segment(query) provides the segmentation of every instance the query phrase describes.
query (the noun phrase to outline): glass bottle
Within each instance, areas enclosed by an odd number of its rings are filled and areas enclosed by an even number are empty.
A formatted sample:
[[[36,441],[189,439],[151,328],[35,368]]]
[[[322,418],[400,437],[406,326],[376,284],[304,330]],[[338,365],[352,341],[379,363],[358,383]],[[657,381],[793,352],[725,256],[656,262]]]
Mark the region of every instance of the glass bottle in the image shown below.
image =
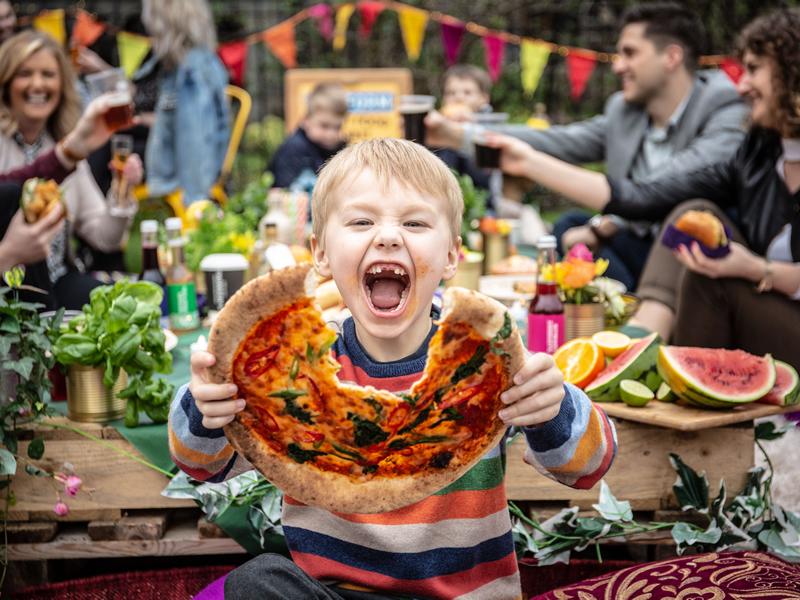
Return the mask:
[[[165,317],[168,313],[166,287],[166,280],[159,266],[158,251],[158,222],[155,220],[142,220],[140,225],[142,256],[142,266],[139,278],[142,281],[148,281],[158,285],[165,291],[161,305],[162,315]]]
[[[527,346],[530,351],[552,354],[564,343],[564,307],[558,292],[558,286],[555,280],[555,266],[556,240],[554,236],[549,235],[540,237],[537,245],[538,249],[537,266],[537,280],[536,293],[529,306]]]
[[[268,196],[268,210],[263,219],[264,223],[274,223],[276,228],[277,241],[284,244],[289,245],[293,243],[294,235],[294,224],[291,218],[286,213],[284,209],[284,198],[287,192],[279,189],[272,189]]]
[[[262,237],[264,244],[262,269],[264,272],[294,266],[296,262],[292,253],[288,245],[279,241],[279,232],[277,224],[273,222],[266,222],[262,233]]]
[[[168,245],[170,252],[170,264],[166,274],[168,305],[170,328],[174,331],[188,331],[198,328],[200,324],[194,275],[186,266],[184,255],[185,239],[181,234],[182,222],[180,218],[169,218],[166,222]]]

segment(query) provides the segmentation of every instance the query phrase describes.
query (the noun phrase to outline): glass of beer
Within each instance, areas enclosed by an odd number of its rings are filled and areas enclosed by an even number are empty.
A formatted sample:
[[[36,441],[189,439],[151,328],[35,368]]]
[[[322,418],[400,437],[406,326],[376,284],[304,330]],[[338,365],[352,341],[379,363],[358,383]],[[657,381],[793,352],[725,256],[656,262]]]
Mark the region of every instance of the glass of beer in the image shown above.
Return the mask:
[[[86,80],[91,96],[95,98],[103,94],[110,94],[109,102],[110,107],[104,116],[105,123],[110,130],[115,131],[129,126],[133,122],[134,111],[131,86],[125,77],[123,70],[119,68],[112,68],[86,76]]]
[[[401,95],[398,109],[403,118],[404,126],[404,138],[425,145],[425,127],[424,120],[429,111],[434,108],[435,100],[434,96],[422,95]]]
[[[476,167],[487,169],[499,169],[500,165],[500,149],[487,146],[481,143],[484,139],[482,135],[478,134],[475,140]],[[508,113],[476,113],[473,117],[474,122],[485,127],[491,128],[494,125],[505,124],[508,120]]]
[[[115,216],[129,216],[135,213],[137,209],[136,201],[133,195],[133,190],[124,173],[125,163],[133,152],[133,136],[126,134],[114,134],[111,139],[112,159],[110,165],[112,176],[110,192],[108,196],[109,212]]]

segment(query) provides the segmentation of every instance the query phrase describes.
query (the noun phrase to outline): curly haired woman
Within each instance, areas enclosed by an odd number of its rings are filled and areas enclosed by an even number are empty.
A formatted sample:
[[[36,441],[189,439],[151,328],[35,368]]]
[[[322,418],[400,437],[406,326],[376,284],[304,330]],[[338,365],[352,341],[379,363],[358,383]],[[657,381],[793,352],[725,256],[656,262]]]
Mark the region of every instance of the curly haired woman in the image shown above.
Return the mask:
[[[637,322],[679,345],[738,348],[757,354],[770,353],[800,369],[800,160],[800,14],[799,9],[782,9],[756,19],[740,34],[739,51],[745,69],[736,89],[751,104],[750,131],[731,160],[693,171],[667,182],[638,184],[590,173],[542,156],[533,156],[528,146],[504,137],[496,139],[494,144],[503,148],[502,166],[517,174],[546,171],[556,184],[547,186],[570,195],[570,182],[580,177],[596,197],[603,196],[604,212],[635,220],[645,215],[666,217],[665,223],[672,223],[687,210],[700,208],[714,212],[734,232],[730,255],[719,259],[706,258],[696,244],[673,252],[659,243],[653,246],[638,291],[644,302],[637,315]],[[703,198],[682,203],[673,210],[677,200],[685,200]]]

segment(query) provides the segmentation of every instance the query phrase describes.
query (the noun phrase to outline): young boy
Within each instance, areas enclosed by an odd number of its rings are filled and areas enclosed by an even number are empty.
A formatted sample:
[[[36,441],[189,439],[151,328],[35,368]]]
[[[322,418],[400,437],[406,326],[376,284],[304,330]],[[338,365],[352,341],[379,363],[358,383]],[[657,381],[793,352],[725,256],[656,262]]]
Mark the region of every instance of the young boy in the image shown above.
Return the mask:
[[[455,105],[460,105],[464,107],[470,112],[491,112],[492,108],[490,104],[491,78],[485,70],[473,65],[460,64],[450,67],[443,76],[443,90],[442,101],[443,109]],[[446,115],[455,120],[461,120],[458,115]]]
[[[332,351],[341,365],[340,380],[399,392],[408,390],[424,371],[427,349],[439,315],[431,300],[441,280],[453,277],[458,263],[462,199],[457,182],[445,165],[421,145],[402,140],[374,139],[344,149],[323,168],[314,191],[312,249],[317,270],[335,280],[353,317],[346,320]],[[368,598],[388,598],[393,594],[431,598],[489,598],[500,600],[520,597],[520,582],[504,488],[505,441],[500,443],[459,480],[418,503],[383,514],[335,514],[285,497],[282,524],[294,562],[275,555],[260,555],[231,573],[226,582],[226,596],[238,598],[350,598],[342,583],[379,590]],[[513,386],[500,397],[507,406],[497,414],[506,424],[520,426],[527,439],[526,461],[551,478],[576,487],[590,488],[610,466],[616,446],[613,427],[601,411],[595,408],[581,390],[565,384],[550,355],[537,353],[513,377]],[[191,383],[179,391],[170,415],[170,441],[174,462],[195,478],[215,481],[249,467],[245,460],[236,456],[219,428],[231,421],[245,403],[235,398],[236,386],[208,383],[206,370],[215,360],[208,352],[193,353]],[[377,280],[367,287],[365,274],[376,265],[403,268],[411,280],[405,288],[395,279]]]
[[[312,90],[307,99],[307,111],[301,125],[279,146],[266,169],[274,175],[274,187],[288,188],[305,170],[315,176],[326,161],[344,147],[342,132],[342,128],[347,112],[347,100],[345,91],[339,84],[321,83]]]

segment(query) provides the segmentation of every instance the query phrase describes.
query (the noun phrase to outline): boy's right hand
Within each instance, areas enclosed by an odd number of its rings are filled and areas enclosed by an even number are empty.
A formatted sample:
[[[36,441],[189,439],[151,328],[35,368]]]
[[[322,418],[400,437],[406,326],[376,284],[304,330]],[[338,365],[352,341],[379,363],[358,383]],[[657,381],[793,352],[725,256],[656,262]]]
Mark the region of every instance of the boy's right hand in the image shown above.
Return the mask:
[[[219,384],[209,382],[207,369],[216,362],[214,355],[205,351],[196,351],[190,356],[191,376],[189,388],[199,412],[203,415],[202,425],[208,429],[218,429],[231,422],[236,414],[245,407],[245,400],[232,398],[237,392],[237,386],[233,384]]]

